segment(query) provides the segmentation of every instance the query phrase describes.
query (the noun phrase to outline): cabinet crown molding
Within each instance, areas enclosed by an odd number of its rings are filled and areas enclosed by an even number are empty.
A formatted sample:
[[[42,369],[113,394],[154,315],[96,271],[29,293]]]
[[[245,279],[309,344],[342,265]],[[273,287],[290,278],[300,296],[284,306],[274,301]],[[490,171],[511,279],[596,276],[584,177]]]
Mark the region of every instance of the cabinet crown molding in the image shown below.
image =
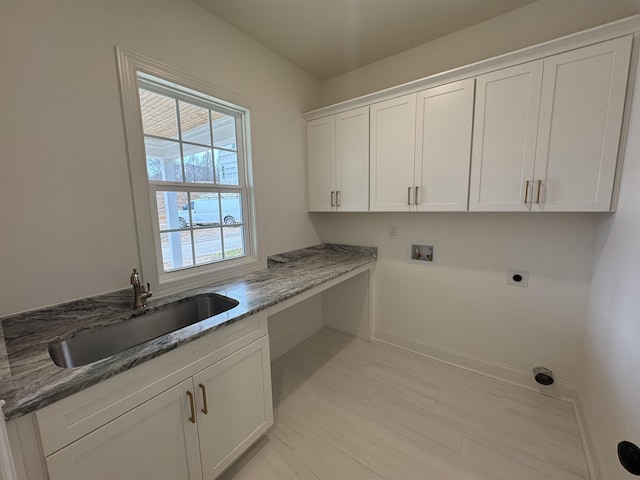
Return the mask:
[[[640,32],[640,14],[619,20],[511,52],[422,78],[358,97],[303,113],[304,120],[308,121],[390,99],[398,96],[416,92],[429,88],[483,74],[500,69],[543,58],[604,41],[632,34],[637,36]]]

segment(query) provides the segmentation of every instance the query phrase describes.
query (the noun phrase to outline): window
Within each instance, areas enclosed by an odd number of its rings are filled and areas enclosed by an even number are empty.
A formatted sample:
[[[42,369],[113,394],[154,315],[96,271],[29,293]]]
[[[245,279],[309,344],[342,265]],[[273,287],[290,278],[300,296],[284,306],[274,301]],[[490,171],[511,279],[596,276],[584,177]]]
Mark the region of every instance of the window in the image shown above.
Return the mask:
[[[129,159],[138,229],[140,253],[144,271],[153,270],[160,284],[256,262],[249,180],[250,171],[248,140],[248,109],[208,93],[212,87],[146,59],[118,49],[122,92],[129,153]]]

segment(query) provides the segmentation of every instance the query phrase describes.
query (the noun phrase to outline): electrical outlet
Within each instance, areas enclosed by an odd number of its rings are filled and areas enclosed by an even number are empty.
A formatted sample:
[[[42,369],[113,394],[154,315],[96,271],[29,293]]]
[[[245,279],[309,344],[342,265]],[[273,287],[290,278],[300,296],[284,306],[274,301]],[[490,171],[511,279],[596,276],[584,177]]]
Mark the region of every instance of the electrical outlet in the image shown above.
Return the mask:
[[[528,278],[529,272],[522,270],[508,270],[507,275],[507,285],[523,287],[528,287]]]
[[[389,238],[392,239],[397,239],[398,237],[398,227],[396,226],[390,226],[389,229]]]

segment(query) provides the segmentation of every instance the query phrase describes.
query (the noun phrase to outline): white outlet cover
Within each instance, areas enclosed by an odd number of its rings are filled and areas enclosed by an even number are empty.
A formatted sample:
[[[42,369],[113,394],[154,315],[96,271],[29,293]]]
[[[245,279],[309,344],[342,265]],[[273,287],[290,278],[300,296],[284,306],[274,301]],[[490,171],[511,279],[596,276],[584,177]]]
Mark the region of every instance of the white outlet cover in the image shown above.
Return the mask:
[[[528,280],[529,272],[522,270],[515,270],[511,269],[507,271],[507,285],[513,286],[524,287],[528,287]],[[518,277],[520,278],[518,281]]]

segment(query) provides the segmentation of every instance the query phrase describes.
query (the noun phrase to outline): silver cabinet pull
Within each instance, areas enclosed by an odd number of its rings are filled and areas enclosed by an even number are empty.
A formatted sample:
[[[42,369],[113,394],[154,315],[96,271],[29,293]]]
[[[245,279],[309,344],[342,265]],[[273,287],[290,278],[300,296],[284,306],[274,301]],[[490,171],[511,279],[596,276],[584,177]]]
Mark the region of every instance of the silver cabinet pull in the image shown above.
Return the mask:
[[[195,411],[194,398],[192,392],[188,391],[186,393],[189,398],[190,404],[191,415],[188,419],[190,422],[195,424]]]
[[[410,205],[411,205],[411,193],[412,187],[408,187],[407,200],[407,204]]]
[[[336,191],[336,206],[341,206],[341,191]]]
[[[540,194],[542,186],[542,180],[538,180],[538,189],[536,199],[536,203],[539,204],[540,202]]]
[[[421,187],[417,186],[415,188],[414,200],[414,204],[417,205],[419,204],[419,193],[418,195],[419,189]]]
[[[331,206],[335,206],[335,191],[331,191]]]
[[[198,384],[202,391],[203,401],[203,407],[201,410],[204,414],[208,414],[207,399],[206,392],[206,388],[202,383]]]
[[[528,180],[526,181],[525,192],[525,197],[524,202],[525,204],[528,203],[528,199],[529,185],[530,181]]]

